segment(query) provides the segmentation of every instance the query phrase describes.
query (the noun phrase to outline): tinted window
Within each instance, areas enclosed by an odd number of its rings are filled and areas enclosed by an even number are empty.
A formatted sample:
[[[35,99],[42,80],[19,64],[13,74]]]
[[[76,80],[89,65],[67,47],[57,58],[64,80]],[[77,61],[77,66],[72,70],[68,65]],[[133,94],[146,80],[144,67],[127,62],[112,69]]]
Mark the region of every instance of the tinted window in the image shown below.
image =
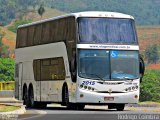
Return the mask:
[[[65,78],[65,70],[64,61],[62,57],[58,57],[60,58],[50,58],[46,59],[34,60],[33,65],[35,80],[64,80]]]
[[[134,25],[134,21],[131,19],[122,19],[104,18],[80,18],[78,19],[79,27],[79,42],[82,43],[110,43],[127,44],[137,44],[137,38]]]

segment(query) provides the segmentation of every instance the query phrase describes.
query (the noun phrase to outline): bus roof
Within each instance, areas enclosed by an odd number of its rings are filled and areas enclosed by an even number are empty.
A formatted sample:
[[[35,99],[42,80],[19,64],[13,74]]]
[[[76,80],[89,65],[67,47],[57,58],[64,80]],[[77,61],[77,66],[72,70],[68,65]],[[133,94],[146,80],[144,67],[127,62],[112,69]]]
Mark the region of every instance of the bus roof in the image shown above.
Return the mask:
[[[48,19],[38,21],[31,23],[18,26],[18,28],[26,27],[29,26],[38,24],[43,23],[49,21],[55,20],[58,19],[72,16],[76,18],[81,17],[104,17],[108,18],[106,17],[111,18],[121,18],[134,19],[133,16],[121,13],[116,12],[112,12],[98,11],[85,11],[87,12],[83,12],[71,13],[59,16],[50,18]]]
[[[117,18],[124,18],[135,19],[131,16],[126,14],[115,12],[111,12],[97,11],[87,11],[89,12],[84,12],[74,13],[70,13],[77,17],[102,17]]]

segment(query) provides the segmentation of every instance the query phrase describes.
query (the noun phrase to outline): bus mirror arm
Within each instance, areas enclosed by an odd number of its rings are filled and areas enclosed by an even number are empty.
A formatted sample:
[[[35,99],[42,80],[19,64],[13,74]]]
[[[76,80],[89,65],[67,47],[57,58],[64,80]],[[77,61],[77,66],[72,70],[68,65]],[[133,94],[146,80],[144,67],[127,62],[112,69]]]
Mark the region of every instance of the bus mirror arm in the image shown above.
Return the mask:
[[[75,70],[75,60],[73,58],[71,61],[71,65],[70,63],[71,67],[71,72],[74,72]]]
[[[70,68],[71,74],[72,82],[76,82],[76,78],[77,80],[76,75],[76,61],[74,57],[73,58],[70,63]]]
[[[145,64],[143,59],[141,55],[139,57],[139,66],[140,78],[140,82],[142,82],[142,80],[145,70]]]

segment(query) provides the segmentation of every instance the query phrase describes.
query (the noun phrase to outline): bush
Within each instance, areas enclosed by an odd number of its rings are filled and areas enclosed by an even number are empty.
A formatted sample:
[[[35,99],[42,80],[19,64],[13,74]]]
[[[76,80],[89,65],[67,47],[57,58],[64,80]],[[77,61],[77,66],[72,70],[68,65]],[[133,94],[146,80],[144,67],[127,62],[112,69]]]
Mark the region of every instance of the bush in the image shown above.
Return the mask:
[[[28,24],[26,23],[31,23],[33,21],[31,20],[17,20],[19,21],[15,21],[13,25],[8,28],[8,30],[12,31],[12,32],[16,33],[17,28],[19,25]]]
[[[144,75],[141,85],[140,94],[140,101],[149,101],[160,102],[160,79],[159,74],[160,76],[160,70],[147,70]]]
[[[149,65],[150,63],[153,64],[153,63],[156,64],[159,59],[158,51],[158,47],[155,43],[154,45],[149,45],[146,50],[145,53],[145,57],[147,58],[148,62]]]
[[[13,81],[14,77],[14,60],[7,58],[0,58],[0,81]]]

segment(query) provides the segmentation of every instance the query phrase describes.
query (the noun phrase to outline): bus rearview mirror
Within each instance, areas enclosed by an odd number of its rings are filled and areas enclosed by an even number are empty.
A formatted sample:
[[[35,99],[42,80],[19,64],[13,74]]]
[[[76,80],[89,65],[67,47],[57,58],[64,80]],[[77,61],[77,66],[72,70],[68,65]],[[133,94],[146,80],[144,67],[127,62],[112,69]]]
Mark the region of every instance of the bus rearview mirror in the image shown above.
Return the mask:
[[[140,78],[140,82],[142,82],[142,80],[145,70],[145,66],[144,61],[141,55],[140,54],[139,61],[139,66]]]

